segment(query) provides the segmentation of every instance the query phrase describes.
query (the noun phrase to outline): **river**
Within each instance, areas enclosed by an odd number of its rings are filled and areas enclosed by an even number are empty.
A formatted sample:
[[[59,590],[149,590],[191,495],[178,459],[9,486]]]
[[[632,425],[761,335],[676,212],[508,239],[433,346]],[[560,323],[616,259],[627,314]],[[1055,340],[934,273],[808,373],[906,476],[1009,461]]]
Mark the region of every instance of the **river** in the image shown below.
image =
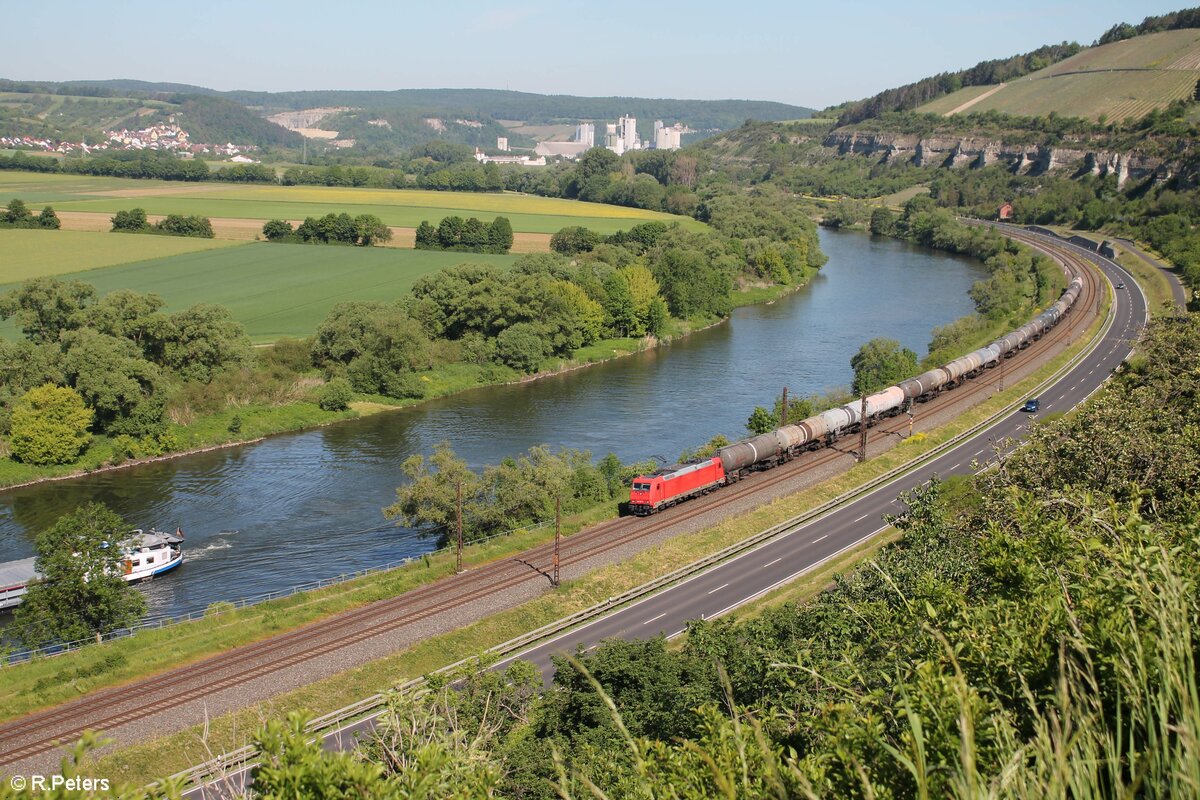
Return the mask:
[[[32,555],[34,534],[77,505],[94,499],[106,503],[134,526],[186,531],[185,562],[177,571],[144,586],[152,614],[176,615],[203,609],[212,602],[247,597],[410,557],[432,549],[433,540],[385,523],[380,509],[393,500],[402,461],[445,440],[476,468],[540,444],[590,450],[596,457],[612,451],[625,461],[657,456],[670,459],[720,433],[737,439],[754,405],[770,406],[785,384],[793,394],[815,393],[851,382],[850,356],[869,338],[887,335],[924,356],[932,328],[971,312],[968,287],[987,273],[977,262],[865,234],[821,230],[821,242],[830,262],[807,287],[775,303],[737,309],[730,321],[658,349],[530,383],[482,389],[320,429],[271,437],[263,442],[0,493],[0,562]]]

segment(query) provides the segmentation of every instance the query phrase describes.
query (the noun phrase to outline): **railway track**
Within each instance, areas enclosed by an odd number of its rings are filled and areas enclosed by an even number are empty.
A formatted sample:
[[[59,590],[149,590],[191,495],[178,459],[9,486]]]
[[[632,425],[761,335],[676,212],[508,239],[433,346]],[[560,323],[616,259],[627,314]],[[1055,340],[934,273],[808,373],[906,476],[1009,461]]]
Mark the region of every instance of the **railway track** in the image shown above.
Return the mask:
[[[132,721],[168,711],[348,647],[530,581],[548,580],[554,545],[547,543],[521,553],[362,607],[132,684],[102,690],[58,707],[0,725],[0,766],[12,765],[46,753],[89,729],[110,731]],[[701,497],[648,518],[627,517],[596,525],[563,540],[560,563],[567,568],[713,511],[714,507],[754,496],[847,456],[835,446],[808,452],[771,470],[756,473],[709,496]],[[1079,256],[1064,250],[1051,249],[1031,237],[1009,234],[1053,256],[1069,274],[1083,276],[1083,292],[1066,319],[1015,358],[1025,367],[1085,330],[1099,297],[1100,282]],[[981,395],[988,396],[1002,377],[1000,370],[991,369],[955,388],[913,408],[914,425],[952,407],[969,405]],[[868,441],[899,434],[908,427],[907,417],[891,417],[869,428]]]

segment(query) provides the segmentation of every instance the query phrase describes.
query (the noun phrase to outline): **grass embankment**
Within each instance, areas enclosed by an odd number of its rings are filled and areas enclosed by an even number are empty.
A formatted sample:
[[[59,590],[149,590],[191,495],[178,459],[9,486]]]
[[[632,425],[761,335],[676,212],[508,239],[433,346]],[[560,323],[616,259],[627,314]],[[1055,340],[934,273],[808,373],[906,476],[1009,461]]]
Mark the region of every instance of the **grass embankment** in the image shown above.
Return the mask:
[[[475,216],[488,220],[500,215],[508,218],[515,232],[553,233],[566,226],[579,225],[607,234],[650,220],[675,221],[691,229],[703,229],[705,225],[689,217],[625,207],[508,193],[435,192],[426,190],[296,186],[269,186],[248,184],[192,183],[30,173],[0,171],[0,205],[17,196],[32,208],[52,203],[56,211],[86,211],[110,213],[140,206],[150,214],[178,214],[241,219],[299,219],[331,213],[376,214],[386,225],[413,228],[425,219],[435,223],[446,215]]]
[[[460,659],[473,657],[490,647],[616,595],[812,509],[932,449],[1000,411],[1009,408],[1084,348],[1102,324],[1109,300],[1087,334],[1027,378],[960,416],[953,422],[905,442],[813,488],[776,501],[704,531],[674,538],[623,563],[602,568],[528,603],[488,617],[468,627],[427,640],[404,651],[210,721],[206,744],[199,726],[141,744],[119,749],[93,763],[87,771],[96,776],[120,775],[131,781],[147,782],[207,759],[210,753],[224,752],[242,746],[262,721],[299,708],[317,714],[328,713],[389,686],[393,686]],[[12,668],[26,690],[38,679],[45,686],[72,682],[74,674],[88,674],[82,692],[163,669],[136,671],[144,653],[148,658],[156,646],[132,640],[109,644],[63,658],[88,658],[81,664],[64,663],[61,671],[42,672],[32,679],[17,672],[51,663]],[[889,533],[885,533],[736,612],[743,615],[753,615],[761,605],[813,596],[836,574],[846,571],[885,543]],[[548,540],[548,532],[532,532],[498,542],[496,551],[468,550],[468,564],[475,565]],[[448,554],[400,570],[432,580],[453,568]],[[276,621],[282,615],[266,604],[237,613],[246,615],[234,627],[254,630],[264,618]],[[103,651],[123,645],[135,649],[124,653],[123,678],[111,677],[103,668]],[[354,606],[377,584],[391,579],[390,573],[364,578],[341,589],[362,592]],[[181,629],[211,624],[206,620],[175,628],[181,634],[170,638],[171,645],[188,646]],[[308,620],[324,615],[314,594]],[[591,512],[596,521],[609,515],[602,508]]]
[[[1159,313],[1164,304],[1174,306],[1174,296],[1168,278],[1158,269],[1146,263],[1137,254],[1128,252],[1122,248],[1117,261],[1121,266],[1131,273],[1142,288],[1146,296],[1148,312],[1152,315]]]
[[[149,259],[159,259],[210,250],[235,247],[239,243],[217,240],[161,236],[131,237],[70,231],[31,229],[2,229],[0,233],[0,285],[17,283],[37,277],[62,275]]]

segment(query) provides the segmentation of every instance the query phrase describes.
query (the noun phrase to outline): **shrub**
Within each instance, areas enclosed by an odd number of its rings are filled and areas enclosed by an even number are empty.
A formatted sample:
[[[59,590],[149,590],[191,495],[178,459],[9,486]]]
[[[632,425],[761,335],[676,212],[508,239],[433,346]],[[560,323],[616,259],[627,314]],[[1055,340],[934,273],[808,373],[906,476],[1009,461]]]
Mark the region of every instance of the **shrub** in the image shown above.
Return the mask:
[[[264,224],[262,231],[265,238],[269,241],[285,240],[293,237],[295,232],[291,224],[285,220],[277,219],[273,219]]]
[[[502,331],[496,339],[496,349],[499,360],[504,364],[525,373],[534,373],[542,361],[549,353],[546,338],[533,323],[517,323]]]
[[[328,411],[341,411],[347,409],[353,397],[353,390],[349,382],[344,377],[336,377],[325,384],[319,392],[318,404],[321,409]]]
[[[575,255],[582,252],[589,252],[601,243],[602,239],[600,235],[583,226],[568,226],[555,233],[551,238],[550,246],[553,251],[565,255]]]
[[[87,446],[91,437],[89,430],[94,415],[76,391],[70,388],[45,384],[28,391],[17,402],[12,411],[10,444],[14,456],[24,463],[39,465],[65,464],[75,461]]]
[[[145,210],[140,208],[134,208],[134,209],[119,211],[111,218],[112,225],[111,231],[146,231],[149,227]]]

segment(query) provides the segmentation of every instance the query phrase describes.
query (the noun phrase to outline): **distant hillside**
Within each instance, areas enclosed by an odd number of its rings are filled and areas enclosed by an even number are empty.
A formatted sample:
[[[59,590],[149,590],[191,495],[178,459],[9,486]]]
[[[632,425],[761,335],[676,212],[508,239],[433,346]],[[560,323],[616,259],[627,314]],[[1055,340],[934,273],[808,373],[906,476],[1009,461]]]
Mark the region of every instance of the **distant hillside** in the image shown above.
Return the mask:
[[[178,95],[173,98],[177,103],[174,113],[178,122],[191,136],[195,141],[215,143],[231,142],[241,144],[252,144],[261,147],[299,147],[302,143],[301,136],[259,116],[237,102],[219,96],[191,95]]]
[[[768,121],[806,118],[812,115],[813,109],[769,101],[656,99],[629,97],[583,97],[567,95],[543,95],[516,91],[481,89],[407,89],[392,91],[315,91],[276,93],[233,91],[222,95],[247,105],[267,110],[290,110],[327,106],[348,106],[370,110],[441,111],[447,113],[480,114],[499,120],[519,120],[536,123],[573,122],[581,119],[612,120],[627,114],[639,119],[639,129],[644,137],[651,133],[654,119],[661,119],[669,124],[680,121],[699,129],[729,130],[748,119]]]
[[[267,147],[299,147],[302,141],[299,135],[264,119],[239,103],[219,96],[181,93],[154,92],[97,84],[64,84],[0,81],[0,135],[25,135],[69,141],[100,141],[104,130],[147,127],[173,116],[195,141],[216,144],[230,142]],[[153,86],[179,86],[174,83]],[[108,82],[137,84],[141,82]]]
[[[1200,7],[1145,18],[1138,26],[1123,22],[1113,26],[1089,49],[1068,41],[1007,58],[984,61],[969,69],[943,73],[884,91],[871,97],[827,109],[827,115],[836,116],[840,125],[850,125],[893,112],[915,111],[942,114],[994,110],[1012,114],[1037,116],[1054,112],[1094,119],[1106,114],[1107,119],[1139,118],[1178,99],[1192,98],[1184,88],[1189,76],[1180,73],[1198,69],[1194,42],[1189,42],[1186,31],[1200,28]],[[1105,49],[1109,45],[1138,37],[1143,43],[1126,49]],[[1052,84],[1024,86],[1025,80],[1040,80],[1049,77],[1059,78]],[[1093,75],[1076,80],[1064,80],[1061,75],[1086,71]],[[1124,72],[1105,81],[1097,73],[1108,70]],[[1153,35],[1171,31],[1179,35],[1146,42]],[[1132,75],[1134,71],[1156,74]]]
[[[1154,110],[1164,108],[1175,100],[1194,100],[1200,78],[1200,29],[1182,29],[1142,35],[1087,49],[1044,69],[998,85],[960,90],[918,107],[917,112],[949,115],[993,111],[1022,116],[1043,116],[1052,113],[1095,120],[1139,119]]]

